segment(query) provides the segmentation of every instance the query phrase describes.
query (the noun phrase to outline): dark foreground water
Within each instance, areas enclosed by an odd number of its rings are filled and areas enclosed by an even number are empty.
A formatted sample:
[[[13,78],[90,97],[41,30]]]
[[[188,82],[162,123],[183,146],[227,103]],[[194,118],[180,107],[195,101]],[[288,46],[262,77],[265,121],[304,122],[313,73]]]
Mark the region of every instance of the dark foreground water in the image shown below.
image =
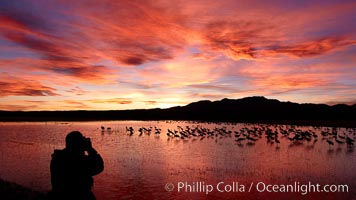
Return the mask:
[[[95,177],[94,192],[98,200],[123,199],[311,199],[356,199],[356,156],[352,142],[355,138],[355,130],[340,128],[287,126],[283,125],[237,124],[215,124],[168,121],[103,121],[101,122],[0,122],[0,178],[40,191],[46,192],[51,189],[49,166],[53,150],[64,148],[64,139],[67,133],[74,130],[80,131],[86,136],[91,138],[93,145],[103,157],[105,164],[105,171]],[[319,183],[319,192],[315,191]],[[104,132],[100,126],[105,126]],[[126,129],[132,127],[132,131]]]

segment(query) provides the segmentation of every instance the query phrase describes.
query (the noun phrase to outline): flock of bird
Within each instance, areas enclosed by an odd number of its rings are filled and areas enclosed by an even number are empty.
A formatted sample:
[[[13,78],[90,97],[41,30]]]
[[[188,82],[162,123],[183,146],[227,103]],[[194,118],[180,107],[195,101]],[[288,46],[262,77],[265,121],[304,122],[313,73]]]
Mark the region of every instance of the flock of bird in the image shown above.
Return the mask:
[[[191,126],[179,126],[175,129],[168,129],[165,133],[169,139],[173,138],[186,141],[192,138],[195,140],[199,138],[202,140],[205,138],[214,138],[216,142],[219,139],[226,137],[234,138],[235,142],[240,146],[244,142],[248,145],[253,145],[262,138],[266,138],[267,143],[279,145],[282,138],[290,141],[292,145],[296,145],[305,143],[310,144],[314,144],[319,140],[326,141],[329,146],[346,144],[348,148],[353,148],[356,136],[356,129],[354,128],[341,129],[337,128],[328,128],[314,127],[313,129],[301,128],[297,128],[296,126],[270,125],[249,125],[247,124],[240,128],[235,128],[233,127],[229,129],[225,126],[221,127],[210,128],[202,127],[201,125]],[[133,136],[136,132],[140,136],[153,134],[158,135],[162,134],[162,129],[155,126],[137,128],[137,132],[132,126],[126,128],[126,132],[129,136]],[[101,130],[106,130],[103,126]],[[111,130],[109,127],[107,130]]]
[[[147,128],[143,127],[142,127],[138,129],[139,135],[140,136],[144,135],[142,134],[150,135],[153,129],[152,127]],[[128,132],[131,137],[134,133],[135,132],[133,128],[131,127],[126,127],[126,132]],[[159,134],[161,133],[161,129],[156,127],[154,127],[154,134]]]

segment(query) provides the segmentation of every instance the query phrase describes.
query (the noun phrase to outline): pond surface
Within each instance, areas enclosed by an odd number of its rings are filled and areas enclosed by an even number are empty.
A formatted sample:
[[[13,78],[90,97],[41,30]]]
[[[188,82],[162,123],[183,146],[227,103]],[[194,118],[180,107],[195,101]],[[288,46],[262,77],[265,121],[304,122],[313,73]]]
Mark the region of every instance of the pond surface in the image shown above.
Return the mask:
[[[45,192],[51,190],[49,166],[53,150],[65,148],[65,135],[74,130],[78,130],[91,139],[94,147],[103,157],[105,164],[105,171],[94,177],[94,192],[98,200],[123,199],[287,199],[356,199],[356,156],[352,142],[355,138],[356,129],[253,124],[221,124],[180,121],[100,121],[96,122],[0,122],[0,178],[37,190]],[[349,192],[310,192],[302,196],[304,185],[309,183],[317,185],[347,185]],[[267,184],[279,185],[293,185],[300,190],[292,192],[258,192]]]

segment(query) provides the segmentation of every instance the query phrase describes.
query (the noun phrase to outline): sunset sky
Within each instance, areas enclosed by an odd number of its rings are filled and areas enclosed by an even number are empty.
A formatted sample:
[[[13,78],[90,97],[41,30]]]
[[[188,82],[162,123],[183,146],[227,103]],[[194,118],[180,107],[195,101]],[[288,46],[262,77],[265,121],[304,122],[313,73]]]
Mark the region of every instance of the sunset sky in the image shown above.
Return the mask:
[[[217,0],[49,0],[0,0],[0,110],[95,110],[149,108],[163,108],[186,104],[200,100],[219,100],[223,98],[240,98],[248,96],[263,96],[276,99],[301,103],[351,104],[356,102],[356,2],[352,0],[289,1]]]

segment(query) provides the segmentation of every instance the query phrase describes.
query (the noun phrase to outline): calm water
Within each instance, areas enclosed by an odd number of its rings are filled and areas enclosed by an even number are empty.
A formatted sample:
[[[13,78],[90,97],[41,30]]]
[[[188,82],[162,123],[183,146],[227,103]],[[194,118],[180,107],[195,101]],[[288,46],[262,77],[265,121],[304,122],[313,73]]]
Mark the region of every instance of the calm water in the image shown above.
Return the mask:
[[[281,198],[298,199],[356,199],[356,155],[351,147],[345,143],[339,144],[333,139],[334,145],[328,145],[327,138],[331,140],[329,135],[322,137],[322,132],[332,133],[334,130],[339,135],[355,139],[355,130],[342,128],[333,130],[325,127],[303,127],[279,126],[252,124],[211,124],[187,122],[145,121],[106,121],[102,122],[54,122],[0,123],[0,178],[17,183],[41,191],[47,191],[51,189],[49,168],[50,160],[54,149],[64,149],[64,139],[67,133],[73,130],[79,130],[86,136],[91,138],[93,145],[102,156],[105,163],[105,171],[95,177],[94,192],[98,200],[123,199],[271,199]],[[310,181],[316,184],[348,184],[348,193],[311,193],[303,195],[297,192],[293,193],[280,193],[258,192],[253,186],[251,192],[247,192],[251,183],[263,182],[267,184],[293,184],[297,181],[301,184],[306,184]],[[214,134],[214,136],[190,136],[184,139],[167,136],[168,129],[173,132],[185,129],[188,125],[190,129],[224,130],[225,134]],[[178,182],[189,183],[193,189],[194,184],[212,185],[215,190],[207,195],[203,192],[189,192],[189,188],[178,191]],[[244,192],[217,192],[215,186],[223,180],[224,185],[236,182],[246,187]],[[296,130],[314,132],[313,140],[297,142],[287,139],[293,137]],[[259,134],[261,127],[278,132],[279,145],[275,140],[267,142],[265,131]],[[253,142],[246,139],[240,142],[236,142],[235,134],[247,134],[249,130],[260,130],[250,135],[258,141]],[[141,127],[148,128],[153,127],[150,135],[145,132],[139,137],[139,131]],[[167,183],[172,183],[175,188],[171,192],[167,192],[165,187]],[[132,127],[134,131],[131,137],[125,127]],[[287,136],[283,137],[279,130],[292,132]],[[111,131],[102,131],[100,126],[111,127]],[[162,130],[160,134],[155,134],[154,126]]]

